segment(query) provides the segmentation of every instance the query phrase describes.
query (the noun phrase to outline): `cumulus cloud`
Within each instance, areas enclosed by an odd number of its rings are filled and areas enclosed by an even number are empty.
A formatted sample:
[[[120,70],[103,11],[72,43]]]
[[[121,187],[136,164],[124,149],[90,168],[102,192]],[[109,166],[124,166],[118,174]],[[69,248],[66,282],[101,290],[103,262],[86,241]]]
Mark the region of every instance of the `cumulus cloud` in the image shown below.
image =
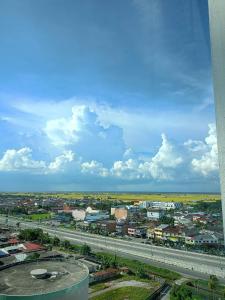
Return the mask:
[[[66,167],[74,160],[74,153],[71,151],[66,151],[61,155],[57,156],[52,162],[48,163],[44,161],[40,160],[35,160],[32,156],[32,150],[27,147],[18,150],[14,149],[10,149],[5,152],[0,160],[0,171],[4,172],[28,172],[36,174],[41,174],[56,173],[60,172],[65,171]]]
[[[47,169],[47,171],[54,172],[64,171],[66,167],[70,165],[70,163],[74,161],[75,157],[75,154],[70,150],[68,151],[64,151],[62,155],[57,156],[54,161],[50,163]]]
[[[90,116],[90,113],[87,107],[83,105],[79,106],[75,106],[72,109],[72,116],[69,118],[60,118],[56,119],[48,120],[46,124],[45,131],[47,135],[52,142],[55,146],[62,146],[74,143],[78,141],[80,137],[80,132],[86,128],[84,127],[88,124],[88,120]]]
[[[173,170],[182,163],[183,160],[180,154],[177,153],[173,144],[169,142],[165,134],[162,134],[162,144],[157,153],[152,159],[150,162],[146,162],[140,166],[145,172],[149,172],[154,179],[158,179],[165,180],[172,179],[172,170]]]
[[[87,174],[95,175],[103,177],[107,177],[109,174],[109,172],[106,167],[105,169],[103,166],[103,164],[93,160],[90,162],[83,162],[81,165],[81,172]]]
[[[111,169],[111,173],[113,176],[122,178],[127,179],[137,179],[141,178],[141,174],[139,174],[139,162],[131,158],[125,161],[118,161],[114,162],[113,166]]]
[[[113,166],[111,170],[112,174],[118,177],[123,177],[131,179],[150,178],[161,180],[169,180],[173,178],[173,170],[177,168],[182,162],[183,160],[180,154],[177,153],[173,144],[169,142],[165,134],[162,134],[162,143],[157,153],[153,157],[148,159],[149,160],[144,161],[140,158],[136,159],[129,159],[125,161],[116,161]],[[126,156],[133,153],[129,151],[125,151]]]
[[[98,115],[87,105],[74,105],[70,116],[62,118],[52,119],[47,121],[44,130],[53,145],[57,147],[59,146],[63,149],[68,149],[68,147],[86,160],[100,160],[104,155],[104,163],[109,164],[113,162],[118,156],[121,156],[124,150],[123,130],[117,126],[110,125],[106,127],[98,120]]]
[[[12,149],[7,150],[4,154],[0,161],[0,171],[18,171],[22,170],[27,171],[34,171],[38,172],[42,171],[46,169],[46,163],[43,161],[38,161],[33,159],[32,156],[32,150],[29,148],[25,147],[18,150]]]
[[[196,174],[206,177],[218,170],[217,152],[216,129],[214,124],[210,124],[208,135],[204,141],[194,140],[188,140],[180,147],[169,140],[165,134],[162,134],[162,142],[156,153],[152,155],[148,154],[143,155],[139,154],[128,148],[121,156],[121,160],[114,160],[112,164],[108,166],[104,163],[104,156],[102,160],[96,160],[92,159],[88,160],[69,149],[64,150],[51,161],[36,160],[33,157],[31,148],[27,147],[18,150],[12,149],[5,152],[0,160],[0,172],[27,172],[31,174],[41,174],[45,175],[58,174],[63,172],[66,176],[71,177],[75,175],[79,176],[98,177],[112,179],[117,179],[122,181],[139,181],[152,182],[156,181],[161,182],[170,182],[179,176],[179,180],[189,180],[192,178],[196,178]],[[105,148],[102,148],[100,154],[104,153]]]
[[[198,150],[203,152],[203,154],[198,158],[193,158],[192,162],[191,163],[194,170],[195,171],[204,175],[205,176],[209,175],[210,173],[218,170],[218,152],[217,145],[216,128],[215,124],[209,124],[209,128],[208,135],[205,139],[205,143],[202,143],[198,144]]]

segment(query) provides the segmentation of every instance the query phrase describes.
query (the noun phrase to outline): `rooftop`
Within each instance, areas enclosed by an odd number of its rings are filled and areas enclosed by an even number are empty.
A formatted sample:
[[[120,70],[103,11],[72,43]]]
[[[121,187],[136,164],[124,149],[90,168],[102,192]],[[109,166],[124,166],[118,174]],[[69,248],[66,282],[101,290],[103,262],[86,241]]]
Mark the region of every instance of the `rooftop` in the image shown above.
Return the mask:
[[[13,295],[29,295],[49,293],[67,288],[77,284],[88,276],[88,272],[87,268],[83,265],[74,261],[61,260],[49,260],[45,261],[42,261],[19,264],[0,271],[1,282],[0,283],[0,294]],[[59,274],[59,276],[53,277],[55,278],[50,277],[46,279],[39,279],[31,277],[31,272],[36,269],[46,269],[50,273]]]

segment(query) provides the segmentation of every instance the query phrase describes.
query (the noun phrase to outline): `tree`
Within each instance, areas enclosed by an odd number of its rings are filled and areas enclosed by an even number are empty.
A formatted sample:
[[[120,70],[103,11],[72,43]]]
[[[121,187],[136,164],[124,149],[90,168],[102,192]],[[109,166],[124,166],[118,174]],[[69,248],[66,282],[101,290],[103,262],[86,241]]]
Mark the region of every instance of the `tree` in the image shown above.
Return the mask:
[[[19,239],[29,241],[40,241],[40,243],[43,239],[43,236],[44,234],[42,229],[36,228],[34,229],[26,229],[20,230],[19,237]]]
[[[184,285],[174,285],[171,290],[170,295],[170,300],[191,300],[193,299],[191,290],[187,287]]]
[[[137,268],[136,272],[136,276],[140,278],[146,278],[147,276],[144,269],[142,267],[138,267],[140,268]]]
[[[63,248],[67,250],[70,249],[71,245],[71,244],[68,240],[64,240],[62,243]]]
[[[52,245],[58,247],[60,244],[60,240],[57,236],[53,236],[55,237],[52,239]]]
[[[208,286],[209,288],[212,292],[213,294],[216,289],[218,285],[219,281],[217,277],[215,276],[217,275],[210,275],[208,282]]]
[[[26,259],[27,260],[35,260],[39,259],[40,255],[39,253],[33,253],[29,255]]]
[[[90,246],[89,246],[85,244],[81,246],[80,250],[80,254],[82,255],[86,255],[86,256],[90,255],[91,251],[91,250]]]

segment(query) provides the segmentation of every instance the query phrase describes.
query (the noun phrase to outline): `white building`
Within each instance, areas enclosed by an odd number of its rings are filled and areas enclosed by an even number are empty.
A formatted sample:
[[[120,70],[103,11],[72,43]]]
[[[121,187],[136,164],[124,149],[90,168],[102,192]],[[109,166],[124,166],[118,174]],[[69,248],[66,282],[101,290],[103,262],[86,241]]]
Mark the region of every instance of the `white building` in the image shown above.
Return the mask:
[[[83,221],[85,219],[86,215],[86,211],[83,209],[74,209],[76,210],[72,210],[72,215],[74,219],[74,220],[79,221]]]
[[[178,202],[168,202],[152,201],[142,201],[139,206],[141,208],[146,208],[144,209],[152,208],[156,208],[165,210],[169,210],[171,209],[173,210],[181,208],[182,204]]]
[[[209,244],[214,245],[219,243],[218,238],[213,234],[198,234],[200,235],[193,236],[189,236],[185,238],[185,242],[186,244],[195,245],[202,245],[204,244],[211,245]]]
[[[73,218],[77,221],[85,221],[90,222],[102,220],[109,219],[109,215],[108,212],[101,211],[97,210],[94,210],[90,207],[89,206],[86,210],[82,209],[78,209],[72,210],[72,214]]]
[[[147,218],[150,220],[158,220],[164,216],[165,214],[165,212],[163,210],[159,209],[149,209],[147,212]]]

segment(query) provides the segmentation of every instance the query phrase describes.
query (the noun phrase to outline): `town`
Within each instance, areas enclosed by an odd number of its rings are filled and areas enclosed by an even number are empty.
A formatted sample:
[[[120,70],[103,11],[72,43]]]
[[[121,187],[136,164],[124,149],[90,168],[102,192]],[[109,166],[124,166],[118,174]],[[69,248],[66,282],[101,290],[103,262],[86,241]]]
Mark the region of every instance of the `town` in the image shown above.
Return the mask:
[[[78,231],[81,231],[130,240],[139,238],[145,243],[195,251],[224,255],[223,240],[222,213],[221,202],[215,199],[212,194],[212,201],[204,201],[204,195],[202,201],[195,200],[186,202],[178,201],[162,201],[153,201],[149,200],[141,201],[126,201],[114,199],[98,200],[98,196],[92,195],[81,196],[80,199],[65,199],[59,195],[55,196],[47,197],[43,194],[38,194],[21,196],[17,195],[3,194],[0,197],[0,213],[6,216],[7,223],[7,216],[13,216],[18,218],[18,225],[20,220],[34,221],[54,227],[65,228]]]
[[[137,200],[133,201],[114,199],[117,195],[112,194],[105,199],[93,194],[80,196],[76,199],[68,194],[66,198],[58,194],[45,195],[47,194],[1,194],[0,207],[0,271],[4,278],[10,276],[15,288],[1,287],[1,294],[24,293],[16,280],[15,274],[23,272],[23,287],[33,295],[35,290],[27,285],[31,278],[43,278],[50,282],[49,291],[53,293],[56,283],[66,287],[66,280],[75,284],[78,279],[70,278],[65,270],[71,270],[71,274],[78,270],[80,275],[79,279],[83,282],[85,292],[91,300],[106,299],[112,291],[126,295],[135,294],[137,299],[140,291],[143,299],[162,299],[169,289],[171,298],[176,294],[197,297],[192,299],[211,299],[212,293],[215,299],[220,299],[224,291],[223,280],[215,275],[210,275],[198,280],[188,277],[184,279],[178,272],[164,268],[160,265],[138,261],[128,256],[120,256],[120,252],[111,252],[101,248],[104,243],[104,237],[110,237],[116,239],[113,241],[125,241],[133,243],[136,248],[136,243],[148,245],[206,253],[224,255],[220,202],[214,194],[204,201],[184,202],[181,195],[181,201],[170,201],[163,201]],[[103,240],[99,239],[100,248],[90,247],[88,243],[89,235],[85,240],[85,234],[91,234],[103,237]],[[69,232],[84,233],[83,242],[73,242],[69,237]],[[38,285],[42,289],[43,281],[37,281]],[[62,231],[62,235],[57,234],[58,230]],[[38,262],[38,269],[34,268]],[[49,229],[46,233],[45,228]]]

